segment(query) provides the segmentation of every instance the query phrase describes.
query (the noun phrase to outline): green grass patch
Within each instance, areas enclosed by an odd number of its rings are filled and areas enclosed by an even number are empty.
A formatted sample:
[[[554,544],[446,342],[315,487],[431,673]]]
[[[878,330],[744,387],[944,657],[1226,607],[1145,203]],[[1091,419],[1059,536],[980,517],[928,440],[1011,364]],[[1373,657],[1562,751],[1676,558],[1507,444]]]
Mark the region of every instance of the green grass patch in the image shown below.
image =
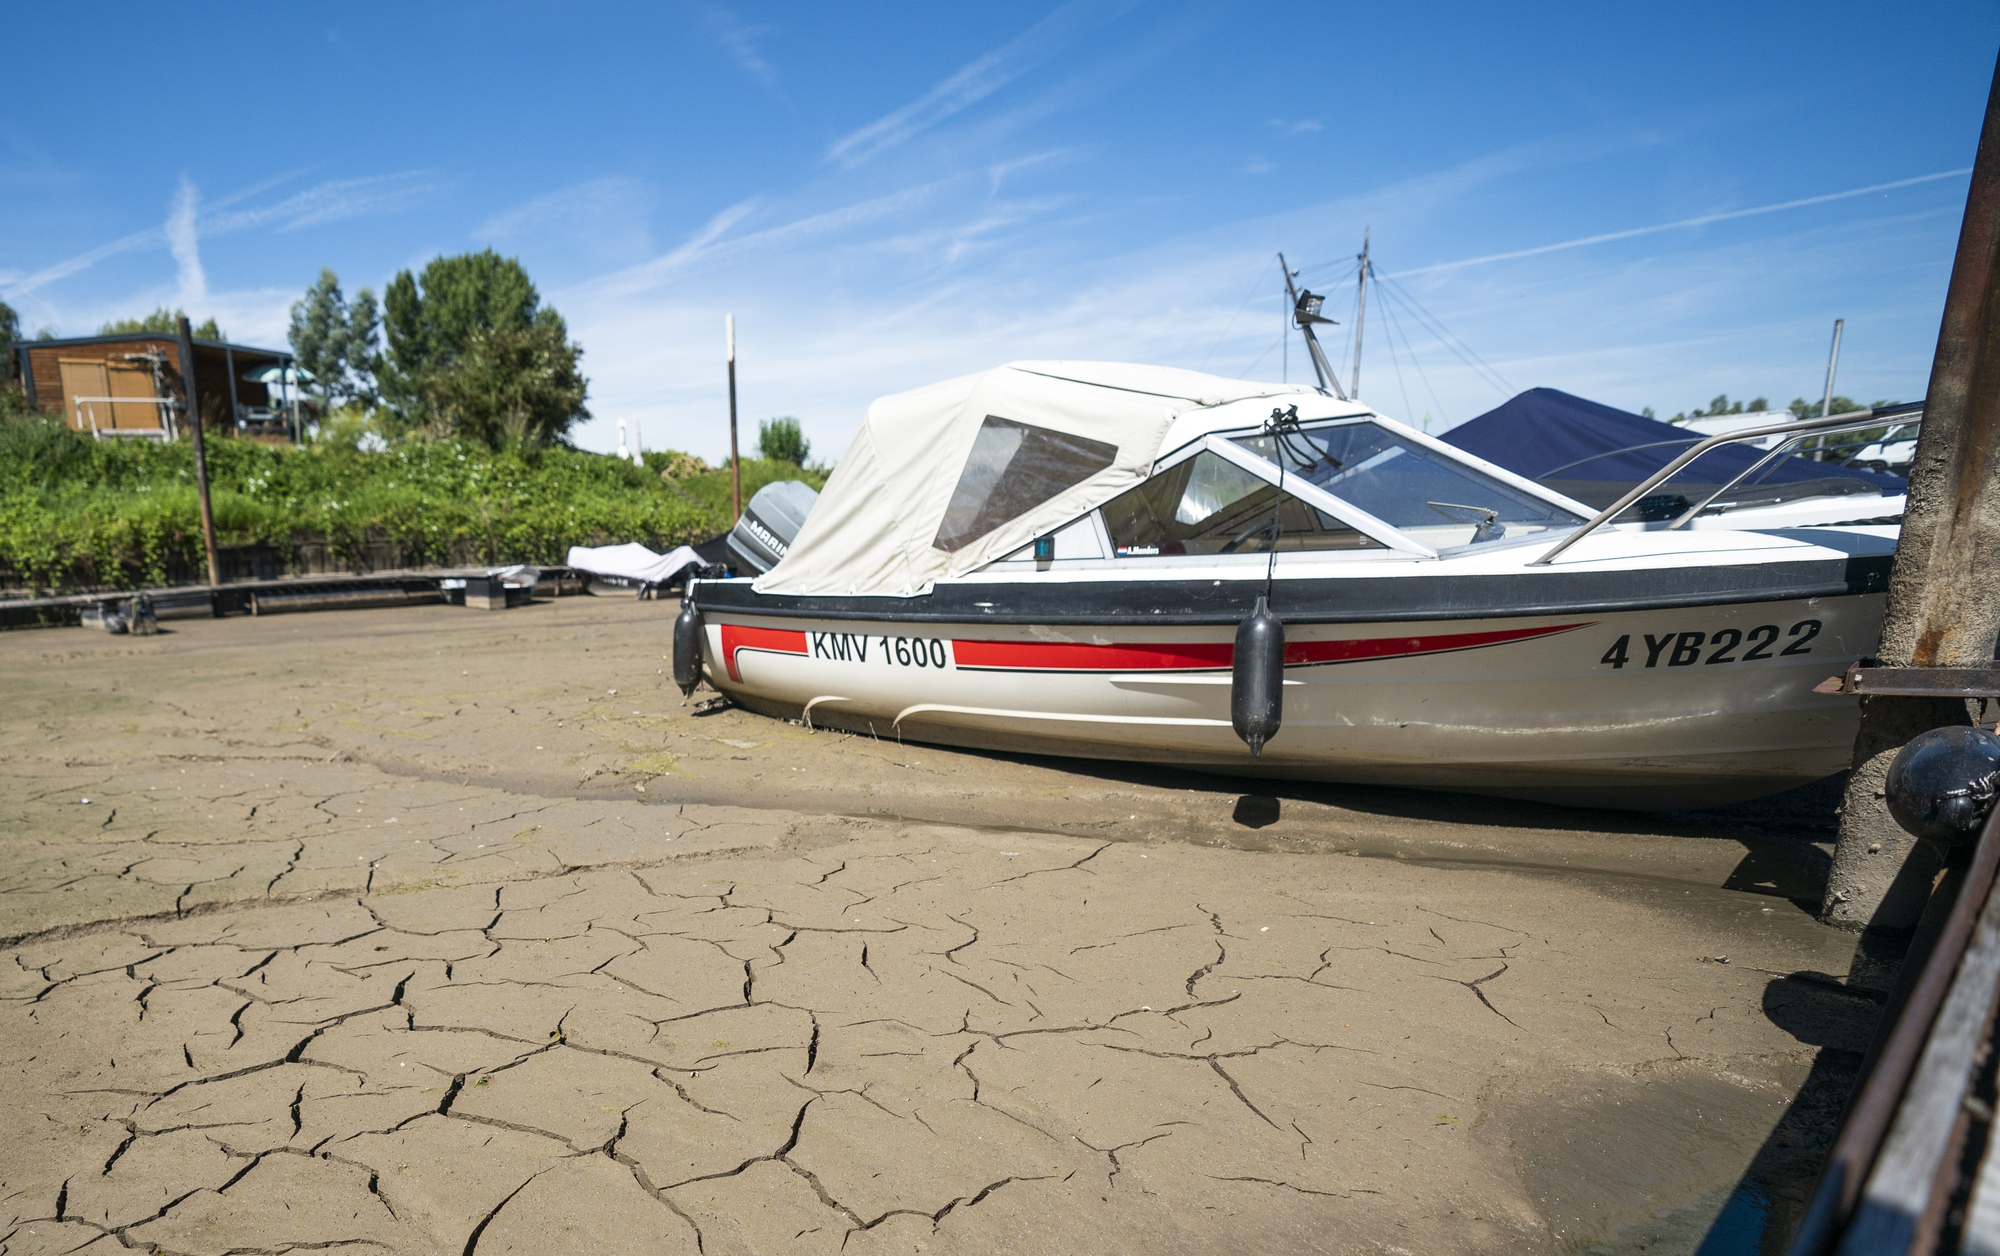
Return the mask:
[[[670,476],[614,458],[561,447],[492,450],[474,443],[411,439],[372,453],[342,442],[283,448],[225,437],[207,442],[211,493],[219,544],[291,546],[316,541],[356,560],[368,541],[393,541],[410,564],[463,562],[559,564],[570,545],[640,541],[659,547],[703,539],[729,526],[729,475],[683,458]],[[0,422],[0,562],[10,583],[38,588],[135,587],[168,583],[172,573],[200,569],[202,549],[190,444],[94,441],[40,416]],[[801,477],[819,488],[825,474],[780,463],[744,460],[744,497],[773,480]]]

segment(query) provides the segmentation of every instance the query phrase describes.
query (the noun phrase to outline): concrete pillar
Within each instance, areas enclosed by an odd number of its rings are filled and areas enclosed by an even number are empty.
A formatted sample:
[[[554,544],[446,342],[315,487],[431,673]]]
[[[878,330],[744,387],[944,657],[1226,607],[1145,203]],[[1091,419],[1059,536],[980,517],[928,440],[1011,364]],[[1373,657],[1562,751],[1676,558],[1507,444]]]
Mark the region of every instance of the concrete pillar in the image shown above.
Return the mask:
[[[1910,480],[1909,498],[1891,578],[1879,658],[1891,667],[1974,667],[1991,665],[2000,628],[2000,69],[1996,69],[1974,166]],[[1887,814],[1882,791],[1889,762],[1904,743],[1924,729],[1970,722],[1965,701],[1927,698],[1866,697],[1821,919],[1846,928],[1913,928],[1940,862],[1938,853],[1906,836]]]

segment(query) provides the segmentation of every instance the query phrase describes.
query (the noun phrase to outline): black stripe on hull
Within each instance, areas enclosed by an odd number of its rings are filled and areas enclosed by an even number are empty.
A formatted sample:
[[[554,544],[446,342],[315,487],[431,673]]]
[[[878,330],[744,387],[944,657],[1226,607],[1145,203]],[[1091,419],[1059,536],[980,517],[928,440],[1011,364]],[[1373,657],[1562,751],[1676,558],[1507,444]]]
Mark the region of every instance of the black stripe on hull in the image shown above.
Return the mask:
[[[1277,579],[1273,588],[1272,611],[1290,624],[1479,619],[1582,614],[1877,594],[1887,591],[1891,554],[1804,561],[1606,571],[1379,577]],[[792,618],[903,623],[1141,625],[1188,626],[1238,623],[1264,588],[1262,574],[1239,580],[1093,580],[1040,583],[1031,580],[941,584],[929,595],[912,598],[762,595],[747,581],[693,583],[693,601],[701,610]]]

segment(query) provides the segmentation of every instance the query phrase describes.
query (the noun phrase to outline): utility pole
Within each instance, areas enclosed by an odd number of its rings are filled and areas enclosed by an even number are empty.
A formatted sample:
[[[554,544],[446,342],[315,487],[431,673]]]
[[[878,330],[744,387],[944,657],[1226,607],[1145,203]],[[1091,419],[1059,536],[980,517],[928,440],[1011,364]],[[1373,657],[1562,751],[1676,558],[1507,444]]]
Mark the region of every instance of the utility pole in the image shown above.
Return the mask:
[[[1996,69],[1975,161],[1915,455],[1878,652],[1885,668],[1991,667],[2000,626],[2000,69]],[[1963,697],[1862,697],[1861,720],[1821,920],[1852,929],[1914,927],[1940,864],[1938,851],[1909,837],[1888,815],[1883,799],[1887,767],[1898,749],[1921,731],[1970,722]]]
[[[1821,418],[1830,416],[1834,383],[1844,324],[1844,319],[1838,317],[1834,323],[1830,353],[1823,398]]]
[[[1826,418],[1831,412],[1831,406],[1844,320],[1837,318],[1834,325],[1820,418]],[[1812,457],[1816,460],[1823,460],[1829,437],[1822,435],[1811,439]]]
[[[202,420],[200,416],[191,328],[187,316],[181,315],[178,322],[179,358],[186,414],[190,425],[199,511],[206,556],[209,584],[214,587],[222,583],[208,481]]]
[[[1360,396],[1359,387],[1367,283],[1370,270],[1369,250],[1370,227],[1364,226],[1364,248],[1358,256],[1359,267],[1354,347],[1354,355],[1349,393],[1350,398],[1358,400]]]
[[[732,499],[732,527],[742,513],[742,506],[736,388],[736,357],[733,313],[726,316],[727,358]]]

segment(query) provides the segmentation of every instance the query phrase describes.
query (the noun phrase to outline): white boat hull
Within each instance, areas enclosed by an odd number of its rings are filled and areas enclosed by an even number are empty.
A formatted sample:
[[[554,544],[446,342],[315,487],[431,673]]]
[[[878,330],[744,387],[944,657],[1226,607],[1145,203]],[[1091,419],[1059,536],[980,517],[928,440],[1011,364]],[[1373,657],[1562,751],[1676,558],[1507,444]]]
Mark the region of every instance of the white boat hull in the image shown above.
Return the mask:
[[[1229,725],[1231,624],[1169,627],[1043,624],[923,623],[739,613],[719,607],[706,613],[705,676],[717,689],[751,710],[879,736],[980,748],[1174,764],[1226,773],[1469,791],[1586,805],[1649,809],[1699,807],[1754,797],[1820,779],[1847,767],[1858,716],[1855,699],[1813,693],[1814,686],[1874,649],[1884,597],[1870,594],[1559,615],[1288,625],[1282,729],[1255,759]]]

